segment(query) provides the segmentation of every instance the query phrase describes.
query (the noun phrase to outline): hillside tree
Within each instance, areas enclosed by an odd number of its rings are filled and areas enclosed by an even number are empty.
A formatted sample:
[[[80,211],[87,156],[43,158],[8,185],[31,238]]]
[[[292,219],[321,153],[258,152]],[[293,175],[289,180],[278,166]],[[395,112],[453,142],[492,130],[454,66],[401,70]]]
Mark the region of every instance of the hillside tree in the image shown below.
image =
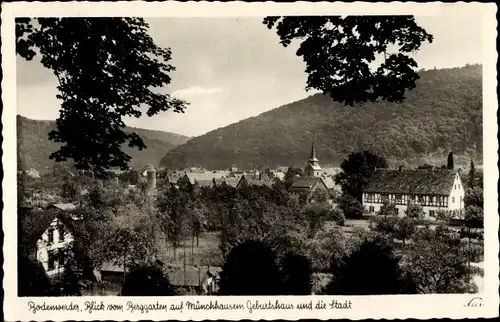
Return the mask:
[[[346,159],[341,164],[341,172],[335,176],[335,183],[341,185],[343,194],[351,197],[355,199],[359,202],[362,202],[362,189],[367,184],[370,177],[376,168],[387,168],[388,166],[387,160],[383,157],[369,151],[364,151],[362,152],[356,152],[350,153]]]
[[[262,21],[270,29],[275,27],[281,43],[286,48],[295,40],[301,41],[296,55],[303,58],[308,76],[306,89],[315,89],[331,96],[333,100],[349,105],[381,99],[391,102],[400,102],[404,100],[406,91],[416,87],[415,81],[420,78],[417,73],[418,63],[409,55],[419,50],[422,44],[433,41],[433,37],[417,24],[414,16],[305,16],[267,17]],[[369,66],[381,57],[382,63],[374,70]]]
[[[142,139],[135,133],[125,133],[123,117],[140,117],[144,114],[139,108],[143,106],[147,107],[146,114],[152,116],[164,111],[183,112],[187,103],[155,89],[165,88],[171,81],[170,73],[176,69],[169,62],[171,58],[171,49],[159,47],[148,33],[148,24],[141,18],[65,18],[16,18],[16,51],[19,56],[30,61],[38,56],[42,65],[52,71],[58,82],[56,97],[61,101],[60,115],[56,121],[57,128],[49,133],[49,139],[61,144],[59,149],[51,154],[49,158],[60,162],[72,159],[78,169],[91,169],[98,175],[103,174],[105,169],[115,167],[126,169],[131,157],[122,151],[123,144],[140,149],[146,148]]]
[[[447,160],[447,164],[446,168],[450,170],[453,170],[454,168],[454,159],[453,152],[450,152],[448,155]]]
[[[471,160],[470,163],[470,168],[468,176],[468,180],[467,184],[468,188],[473,188],[475,185],[475,175],[476,177],[475,170],[475,166],[473,160]]]

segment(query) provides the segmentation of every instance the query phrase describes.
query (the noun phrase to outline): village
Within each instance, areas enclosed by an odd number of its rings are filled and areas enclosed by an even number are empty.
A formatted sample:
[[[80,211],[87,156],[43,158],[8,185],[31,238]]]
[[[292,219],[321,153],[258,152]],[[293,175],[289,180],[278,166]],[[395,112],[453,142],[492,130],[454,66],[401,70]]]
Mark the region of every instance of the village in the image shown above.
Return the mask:
[[[368,181],[362,187],[360,205],[342,199],[348,192],[342,190],[341,176],[346,173],[341,167],[323,171],[318,158],[317,147],[313,139],[309,157],[303,169],[284,168],[242,171],[234,167],[227,170],[206,170],[195,168],[171,171],[151,166],[138,170],[110,170],[106,179],[96,181],[101,190],[108,190],[116,197],[142,198],[142,207],[132,209],[118,205],[113,216],[121,216],[122,228],[130,242],[143,243],[129,236],[128,231],[136,230],[149,240],[145,250],[135,249],[130,256],[135,256],[136,252],[148,252],[150,246],[156,251],[147,259],[165,272],[177,294],[218,295],[221,270],[228,255],[223,253],[227,246],[226,231],[252,239],[261,237],[248,232],[243,223],[232,231],[225,226],[220,204],[213,202],[211,190],[231,189],[229,193],[236,201],[235,191],[251,199],[244,191],[249,189],[258,195],[269,193],[286,192],[284,196],[272,196],[274,204],[280,198],[286,199],[288,209],[297,209],[301,215],[310,216],[304,220],[317,226],[307,238],[330,238],[334,235],[344,239],[342,243],[327,246],[340,249],[351,247],[352,240],[366,233],[390,235],[394,245],[411,244],[412,235],[424,228],[448,227],[471,247],[467,265],[480,268],[482,264],[482,224],[468,225],[465,214],[466,186],[461,176],[477,176],[472,168],[468,173],[451,168],[426,166],[418,169],[402,169],[374,168]],[[61,190],[50,195],[51,189],[43,185],[44,178],[62,176],[54,173],[41,175],[33,169],[18,173],[25,183],[24,194],[20,209],[20,243],[30,258],[40,263],[50,279],[63,276],[69,258],[74,257],[75,239],[84,238],[78,231],[86,212],[83,208],[92,200],[92,185],[75,183],[80,178],[94,179],[88,172],[63,170]],[[81,295],[120,295],[128,269],[145,258],[132,258],[118,250],[113,258],[104,258],[94,266],[87,283],[81,287]],[[307,247],[310,256],[320,256],[321,260],[313,257],[312,294],[320,294],[329,281],[328,263],[330,254],[322,254]],[[233,212],[244,211],[234,204],[226,216],[239,216]],[[288,224],[277,222],[273,230],[286,231]],[[193,205],[194,199],[174,191],[188,191],[189,196],[196,196],[197,204]],[[482,288],[482,279],[479,275],[473,279],[476,286]],[[167,226],[157,218],[170,216]],[[174,196],[182,205],[171,205]],[[170,201],[160,201],[164,193]],[[169,232],[176,238],[164,238]],[[312,218],[323,216],[314,223]],[[412,217],[411,223],[402,220]],[[294,199],[297,206],[289,206]],[[153,224],[143,224],[150,219]],[[266,233],[260,230],[257,235]],[[209,201],[203,205],[204,198]],[[323,248],[321,243],[315,247]],[[157,233],[163,233],[160,239]]]

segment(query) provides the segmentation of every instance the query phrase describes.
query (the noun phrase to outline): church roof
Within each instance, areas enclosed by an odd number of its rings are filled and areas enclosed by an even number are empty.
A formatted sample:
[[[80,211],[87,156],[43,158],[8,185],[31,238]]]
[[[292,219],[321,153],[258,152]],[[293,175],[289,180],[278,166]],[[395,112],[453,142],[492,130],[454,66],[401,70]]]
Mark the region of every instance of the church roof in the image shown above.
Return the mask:
[[[418,194],[431,194],[448,195],[451,191],[455,178],[457,175],[457,171],[445,169],[435,169],[397,170],[389,170],[382,169],[376,170],[363,190],[364,192]]]
[[[300,177],[295,180],[294,181],[288,190],[290,192],[306,192],[313,188],[313,187],[319,180],[326,188],[326,185],[323,179],[318,177]]]

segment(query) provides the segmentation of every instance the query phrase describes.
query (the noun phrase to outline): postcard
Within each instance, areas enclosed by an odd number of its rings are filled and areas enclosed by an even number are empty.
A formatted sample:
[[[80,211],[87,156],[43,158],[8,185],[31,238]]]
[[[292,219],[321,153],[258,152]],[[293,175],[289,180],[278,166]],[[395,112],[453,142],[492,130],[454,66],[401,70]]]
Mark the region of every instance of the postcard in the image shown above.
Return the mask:
[[[495,3],[334,3],[156,2],[124,2],[13,2],[2,5],[3,197],[5,320],[240,320],[470,318],[498,316],[498,149]]]

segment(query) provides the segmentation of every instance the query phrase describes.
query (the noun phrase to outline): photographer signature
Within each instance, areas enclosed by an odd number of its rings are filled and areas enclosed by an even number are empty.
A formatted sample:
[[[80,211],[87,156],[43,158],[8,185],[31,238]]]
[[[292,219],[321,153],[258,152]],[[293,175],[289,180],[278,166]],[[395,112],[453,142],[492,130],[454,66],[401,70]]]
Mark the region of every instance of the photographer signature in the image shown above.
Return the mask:
[[[473,297],[468,303],[463,306],[466,307],[480,307],[484,306],[483,303],[483,299],[480,297]]]

